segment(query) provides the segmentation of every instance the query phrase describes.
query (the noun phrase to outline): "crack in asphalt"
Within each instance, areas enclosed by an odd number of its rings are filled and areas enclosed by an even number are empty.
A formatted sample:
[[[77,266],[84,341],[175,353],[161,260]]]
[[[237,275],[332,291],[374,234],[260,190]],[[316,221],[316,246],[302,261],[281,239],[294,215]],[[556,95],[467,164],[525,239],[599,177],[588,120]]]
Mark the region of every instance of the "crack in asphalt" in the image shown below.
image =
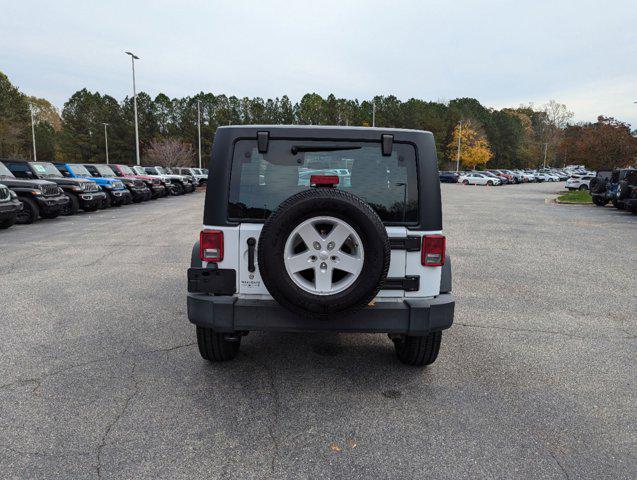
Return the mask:
[[[98,479],[102,479],[102,452],[107,443],[108,437],[114,426],[116,425],[126,412],[132,400],[138,393],[141,382],[135,376],[135,370],[138,363],[133,363],[130,375],[133,381],[133,386],[132,393],[129,394],[124,401],[120,410],[115,416],[113,420],[108,424],[96,449],[96,454],[97,460],[96,471]]]
[[[150,350],[130,355],[123,354],[105,357],[77,364],[69,365],[49,373],[44,374],[37,378],[20,379],[0,385],[0,390],[14,386],[32,383],[36,384],[32,392],[40,388],[41,382],[46,379],[74,369],[94,364],[106,362],[113,360],[140,357],[160,352],[169,352],[183,348],[194,346],[197,342],[190,342],[190,343],[178,345],[170,347]]]
[[[556,463],[563,474],[566,480],[570,480],[568,473],[555,454],[551,449],[545,446],[546,449],[555,462]]]
[[[34,384],[33,393],[40,388],[43,380],[77,368],[113,360],[129,358],[134,359],[155,353],[164,352],[168,353],[179,349],[194,346],[197,342],[189,342],[191,343],[177,345],[165,348],[155,349],[131,355],[122,355],[107,357],[77,364],[67,366],[37,378],[22,379],[0,385],[0,389],[3,389],[18,385],[23,385]],[[120,410],[106,428],[99,443],[96,448],[95,454],[97,458],[96,472],[98,479],[102,479],[102,452],[106,445],[109,435],[114,427],[124,415],[128,409],[131,402],[138,393],[142,382],[135,375],[135,371],[137,363],[133,362],[130,375],[133,381],[133,386],[132,391],[125,399]],[[76,456],[80,455],[85,456],[91,455],[91,452],[75,452],[71,454],[36,452],[38,451],[23,451],[7,445],[0,444],[0,447],[18,454],[44,456]]]

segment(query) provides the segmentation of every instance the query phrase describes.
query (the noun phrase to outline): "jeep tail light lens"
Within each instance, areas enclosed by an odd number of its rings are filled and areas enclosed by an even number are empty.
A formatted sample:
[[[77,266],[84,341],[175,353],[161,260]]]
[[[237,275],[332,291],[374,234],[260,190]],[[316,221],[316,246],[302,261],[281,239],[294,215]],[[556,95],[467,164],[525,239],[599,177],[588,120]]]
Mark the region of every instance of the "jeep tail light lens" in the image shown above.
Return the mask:
[[[203,230],[200,234],[200,260],[207,262],[219,262],[223,260],[223,232],[218,230]]]
[[[429,266],[436,267],[444,265],[445,257],[446,238],[442,235],[439,235],[425,235],[423,238],[421,262],[423,266]]]
[[[310,180],[310,185],[319,186],[333,186],[339,184],[339,177],[336,175],[311,175]]]

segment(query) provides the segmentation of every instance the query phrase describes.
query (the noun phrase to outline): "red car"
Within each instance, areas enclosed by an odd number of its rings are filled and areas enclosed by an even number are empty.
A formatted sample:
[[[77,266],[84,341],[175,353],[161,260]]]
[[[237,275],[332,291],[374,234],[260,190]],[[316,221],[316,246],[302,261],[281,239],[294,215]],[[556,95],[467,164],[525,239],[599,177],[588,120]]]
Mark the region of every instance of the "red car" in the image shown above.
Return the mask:
[[[122,164],[108,164],[118,177],[136,178],[144,181],[147,186],[151,191],[151,198],[154,199],[166,196],[170,194],[171,186],[168,180],[168,183],[156,178],[149,176],[136,174],[130,167]]]
[[[489,171],[502,179],[504,178],[506,181],[506,183],[512,184],[516,183],[514,176],[505,172],[501,170],[491,170]]]

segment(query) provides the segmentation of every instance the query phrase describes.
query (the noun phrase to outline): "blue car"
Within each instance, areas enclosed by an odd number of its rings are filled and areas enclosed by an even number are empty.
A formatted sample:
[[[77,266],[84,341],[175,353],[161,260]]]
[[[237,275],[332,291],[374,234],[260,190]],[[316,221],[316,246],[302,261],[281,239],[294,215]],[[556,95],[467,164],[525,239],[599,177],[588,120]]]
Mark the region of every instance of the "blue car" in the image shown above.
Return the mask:
[[[118,206],[130,204],[132,200],[131,194],[122,181],[116,178],[94,177],[83,165],[57,162],[54,164],[57,168],[65,177],[74,178],[83,178],[91,180],[97,183],[106,194],[106,198],[100,208],[107,208],[111,206]]]

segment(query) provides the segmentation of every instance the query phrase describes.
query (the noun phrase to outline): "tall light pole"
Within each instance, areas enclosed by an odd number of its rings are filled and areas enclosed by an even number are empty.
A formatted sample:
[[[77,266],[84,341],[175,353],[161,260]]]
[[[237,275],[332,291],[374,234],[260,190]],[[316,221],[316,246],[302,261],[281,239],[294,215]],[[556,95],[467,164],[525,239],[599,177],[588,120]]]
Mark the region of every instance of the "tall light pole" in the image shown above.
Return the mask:
[[[375,127],[375,119],[376,109],[375,102],[373,99],[372,104],[372,127]]]
[[[31,117],[32,136],[33,150],[34,161],[37,161],[36,143],[35,134],[34,121],[33,106],[31,103],[29,106]]]
[[[456,172],[459,172],[460,157],[461,149],[461,143],[462,125],[462,121],[460,121],[459,124],[458,140],[457,155],[457,159]]]
[[[198,125],[198,151],[199,169],[203,168],[202,167],[202,163],[201,144],[201,124],[200,105],[200,101],[198,98],[197,103]]]
[[[136,95],[135,76],[135,72],[134,61],[140,58],[133,53],[127,51],[126,54],[131,56],[132,67],[133,85],[134,114],[135,119],[135,123],[136,157],[136,164],[140,166],[139,138],[138,129],[138,121],[137,108]]]
[[[109,163],[108,144],[107,129],[108,123],[104,123],[103,121],[104,128],[105,140],[105,146],[106,162],[107,166]]]
[[[544,143],[544,153],[543,168],[546,168],[546,163],[547,151],[548,143]]]

